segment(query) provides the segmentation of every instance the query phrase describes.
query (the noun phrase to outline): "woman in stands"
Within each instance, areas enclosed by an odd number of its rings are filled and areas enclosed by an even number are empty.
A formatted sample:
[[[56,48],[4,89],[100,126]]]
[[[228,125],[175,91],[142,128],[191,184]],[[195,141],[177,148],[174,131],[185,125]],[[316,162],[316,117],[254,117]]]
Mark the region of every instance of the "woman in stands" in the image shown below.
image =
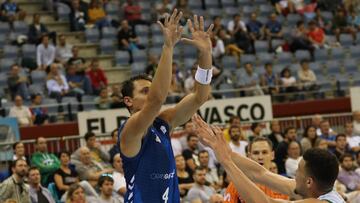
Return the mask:
[[[77,183],[70,186],[66,197],[66,203],[87,203],[85,196],[84,189]]]
[[[185,166],[186,166],[184,157],[181,155],[176,155],[175,158],[177,173],[179,183],[180,197],[184,198],[187,194],[189,189],[193,186],[194,182],[194,181],[191,174],[185,170]]]
[[[316,127],[314,126],[309,126],[305,129],[302,140],[301,141],[301,145],[303,152],[303,153],[308,150],[308,149],[313,148],[317,145],[320,140],[316,133]]]

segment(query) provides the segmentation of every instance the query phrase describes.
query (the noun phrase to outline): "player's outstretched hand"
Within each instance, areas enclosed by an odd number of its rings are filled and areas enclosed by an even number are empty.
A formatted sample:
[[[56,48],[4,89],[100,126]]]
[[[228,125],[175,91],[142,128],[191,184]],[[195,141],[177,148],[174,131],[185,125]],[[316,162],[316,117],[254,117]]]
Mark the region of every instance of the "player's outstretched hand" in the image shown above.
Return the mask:
[[[173,12],[170,17],[168,14],[165,18],[164,24],[159,21],[157,22],[160,26],[162,30],[162,32],[164,36],[164,41],[165,45],[170,47],[174,47],[177,42],[181,39],[181,36],[183,31],[183,27],[181,26],[179,26],[179,22],[182,16],[182,12],[178,12],[177,8],[176,10],[175,8]]]
[[[202,119],[199,115],[195,114],[192,118],[192,120],[195,124],[196,128],[196,133],[199,137],[201,142],[207,146],[208,146],[213,149],[218,160],[221,163],[228,161],[231,161],[231,153],[232,151],[225,139],[222,130],[218,127],[214,126],[210,126],[202,120]]]
[[[201,15],[199,20],[197,15],[194,15],[194,22],[192,22],[189,18],[187,22],[187,23],[192,36],[192,39],[186,38],[182,38],[182,41],[194,45],[198,50],[203,51],[211,51],[212,49],[212,44],[210,38],[210,33],[211,33],[214,26],[213,24],[210,25],[207,31],[204,31],[204,19]]]

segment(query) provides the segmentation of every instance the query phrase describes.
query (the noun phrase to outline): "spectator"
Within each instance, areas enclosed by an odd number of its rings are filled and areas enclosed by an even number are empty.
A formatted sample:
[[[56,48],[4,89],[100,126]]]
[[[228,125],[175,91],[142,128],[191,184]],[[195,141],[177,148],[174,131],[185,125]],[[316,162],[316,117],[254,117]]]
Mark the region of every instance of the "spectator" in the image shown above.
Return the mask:
[[[287,66],[282,70],[280,74],[282,87],[284,92],[288,93],[295,92],[298,90],[296,78],[293,76],[291,74],[290,68]]]
[[[345,127],[344,125],[345,130],[344,134],[346,135],[347,143],[349,147],[353,153],[358,153],[356,152],[360,151],[360,136],[355,134],[354,135],[353,128],[353,123],[348,121],[348,122],[345,123]]]
[[[30,107],[30,109],[32,116],[33,124],[38,125],[48,124],[49,120],[49,117],[47,108],[39,106],[42,105],[42,95],[40,94],[36,94],[32,96],[32,103]]]
[[[326,140],[322,139],[320,139],[318,143],[317,142],[317,146],[316,144],[315,147],[321,149],[328,150],[328,142]]]
[[[20,95],[26,100],[30,100],[30,96],[28,86],[28,79],[27,77],[20,74],[20,72],[21,68],[17,64],[13,64],[11,67],[11,70],[9,75],[7,79],[7,81],[10,93],[12,100],[14,100],[16,95]]]
[[[220,30],[224,30],[225,28],[225,27],[222,23],[222,17],[220,16],[214,16],[213,19],[213,24],[214,26],[212,31],[215,35],[219,35],[218,34]]]
[[[340,36],[342,33],[351,34],[353,38],[353,41],[355,44],[356,40],[356,29],[352,27],[351,26],[348,22],[344,10],[340,9],[337,10],[336,14],[333,19],[333,31],[336,36],[338,42],[340,42]]]
[[[123,101],[123,98],[120,90],[122,89],[120,88],[119,84],[113,84],[111,87],[112,91],[110,96],[112,100],[111,103],[110,107],[111,109],[122,108],[126,107]]]
[[[246,24],[241,20],[241,16],[238,14],[234,14],[233,19],[229,21],[227,26],[227,30],[230,34],[232,36],[236,33],[237,29],[241,28],[244,32],[247,32]]]
[[[251,14],[250,20],[247,24],[247,29],[250,35],[250,36],[253,41],[258,40],[262,40],[264,37],[264,31],[263,24],[259,21],[257,19],[257,15],[255,12]]]
[[[316,133],[319,137],[322,133],[321,132],[320,125],[323,120],[323,117],[321,115],[317,114],[313,116],[312,121],[312,125],[316,127],[317,129],[316,128]],[[329,132],[334,135],[338,134],[330,127]]]
[[[244,156],[246,156],[246,149],[248,145],[248,142],[243,140],[241,129],[238,125],[233,125],[235,126],[230,126],[229,131],[230,137],[230,141],[229,145],[232,150],[233,151]]]
[[[115,192],[119,200],[120,198],[120,202],[123,202],[123,199],[125,195],[127,189],[126,188],[126,184],[124,174],[121,157],[119,153],[118,153],[113,157],[113,161],[112,163],[114,170],[113,175],[114,183],[113,188],[113,192]]]
[[[355,29],[355,31],[358,31],[356,32],[360,31],[360,17],[357,12],[352,11],[350,15],[348,16],[347,20],[349,25]]]
[[[268,140],[269,138],[273,144],[273,149],[275,150],[280,142],[282,142],[284,139],[283,132],[282,134],[280,124],[278,120],[272,120],[270,123],[270,127],[271,133],[268,135],[267,136]]]
[[[288,156],[286,157],[288,157],[285,162],[286,173],[288,177],[293,178],[295,178],[295,175],[298,168],[299,162],[300,162],[302,158],[301,153],[301,149],[299,143],[295,141],[293,141],[289,143],[287,152]]]
[[[321,9],[317,8],[315,11],[315,16],[314,20],[319,28],[323,29],[324,30],[326,34],[330,34],[332,29],[332,22],[326,19],[322,16]]]
[[[239,126],[237,127],[241,128],[240,117],[236,116],[231,116],[228,121],[227,128],[226,126],[223,132],[225,138],[228,142],[231,141],[230,130],[231,127],[234,126]]]
[[[179,185],[180,197],[182,197],[182,198],[186,196],[190,188],[194,185],[194,181],[193,178],[190,173],[186,170],[186,166],[184,157],[181,155],[176,155],[175,157],[176,167],[176,171],[178,179]]]
[[[58,170],[60,167],[60,160],[54,154],[46,152],[48,147],[47,144],[47,140],[43,137],[38,137],[35,144],[36,152],[32,154],[31,161],[32,165],[37,167],[40,171],[41,177],[42,177],[41,184],[45,187],[47,187],[50,182],[53,182],[53,176],[54,172]]]
[[[358,135],[360,135],[360,110],[357,110],[353,112],[353,119],[354,133]]]
[[[280,86],[280,80],[279,76],[275,73],[273,71],[273,67],[272,63],[266,63],[264,67],[265,68],[265,72],[260,78],[260,84],[263,88],[264,93],[272,95],[275,94],[279,93],[280,91],[279,84]]]
[[[209,152],[205,150],[203,150],[199,152],[199,159],[200,167],[205,169],[206,170],[206,174],[205,178],[207,183],[216,190],[216,189],[220,189],[220,184],[217,170],[216,166],[215,168],[210,168],[209,165]]]
[[[33,122],[30,110],[29,109],[29,108],[23,105],[23,101],[22,97],[18,95],[18,96],[15,97],[15,104],[14,106],[10,108],[9,117],[13,117],[17,119],[18,124],[21,126],[29,126],[33,125]]]
[[[73,46],[72,49],[72,57],[68,60],[67,64],[68,66],[75,65],[77,75],[85,75],[86,69],[87,68],[85,64],[86,61],[85,60],[83,57],[79,56],[79,48],[77,46]]]
[[[234,37],[234,42],[238,48],[242,50],[246,53],[254,53],[254,47],[252,42],[252,38],[250,34],[246,31],[241,28],[243,27],[236,27],[238,28],[234,30],[234,34],[233,39]]]
[[[52,196],[52,195],[49,190],[41,185],[41,179],[40,170],[36,167],[30,167],[28,171],[28,180],[30,188],[29,187],[30,198],[32,203],[44,202],[51,203],[55,203],[55,201]]]
[[[305,90],[315,90],[319,87],[316,84],[317,78],[314,72],[310,69],[308,60],[305,59],[301,61],[301,67],[298,71],[298,77],[300,81],[300,82]]]
[[[262,127],[260,123],[255,122],[253,123],[252,123],[250,127],[252,133],[253,134],[249,136],[248,139],[251,142],[254,138],[258,137],[262,137],[261,130],[262,132]]]
[[[99,179],[97,184],[99,188],[100,192],[100,193],[99,197],[95,200],[91,201],[88,202],[92,203],[105,203],[109,202],[114,203],[120,203],[119,199],[114,198],[113,194],[114,180],[111,174],[102,174]]]
[[[109,154],[110,162],[113,163],[113,159],[116,154],[120,153],[118,145],[118,129],[116,129],[118,128],[114,129],[111,133],[112,140],[114,144],[109,151]]]
[[[347,146],[347,142],[346,135],[344,134],[339,134],[336,136],[335,143],[336,143],[335,148],[333,152],[333,153],[338,159],[339,160],[341,156],[347,153],[351,153]]]
[[[321,28],[317,26],[315,21],[310,21],[308,24],[309,29],[308,33],[308,37],[313,46],[318,49],[321,48],[326,48],[328,47],[325,42],[326,42],[326,38],[325,33],[322,28]]]
[[[127,0],[124,6],[124,16],[125,18],[129,23],[133,27],[138,24],[142,24],[149,25],[149,22],[146,21],[141,18],[142,9],[141,6],[138,5],[133,2],[133,0]]]
[[[87,4],[84,3],[79,0],[72,0],[71,3],[70,23],[71,32],[72,31],[83,31],[85,30],[85,26],[88,21],[88,14],[87,12],[88,8]]]
[[[285,174],[286,172],[285,165],[285,161],[287,157],[287,152],[290,142],[295,141],[296,141],[297,137],[297,133],[296,128],[292,127],[288,127],[285,131],[285,136],[284,140],[280,143],[279,144],[275,151],[275,161],[278,167],[279,174]]]
[[[272,13],[269,17],[269,21],[267,22],[265,26],[265,30],[266,38],[269,40],[283,38],[282,26],[281,23],[277,20],[277,16],[276,13]]]
[[[15,202],[20,203],[31,203],[30,199],[29,188],[27,184],[26,185],[24,180],[27,174],[27,171],[28,167],[26,161],[22,159],[18,159],[14,161],[13,161],[11,165],[12,172],[13,174],[12,176],[8,178],[0,184],[0,202],[6,202],[6,200],[11,199],[15,200]]]
[[[293,6],[295,11],[300,14],[302,14],[300,15],[304,14],[305,10],[305,4],[304,0],[290,0]]]
[[[143,46],[139,44],[139,39],[134,31],[129,25],[127,20],[122,20],[120,26],[119,31],[117,37],[119,50],[124,50],[128,51],[130,56],[130,61],[128,62],[132,63],[133,61],[132,53],[137,50],[140,49],[144,49],[144,47]]]
[[[12,160],[14,161],[18,159],[22,159],[26,161],[29,166],[29,164],[30,162],[28,158],[25,154],[25,148],[23,143],[19,141],[20,142],[15,142],[13,145],[13,149],[14,153],[13,158]]]
[[[195,65],[191,68],[191,74],[189,74],[189,76],[185,79],[184,84],[185,93],[188,94],[194,91],[195,83],[195,79],[194,79],[197,68]]]
[[[313,56],[314,47],[313,47],[311,42],[308,37],[306,28],[303,21],[298,21],[296,24],[296,28],[294,29],[293,30],[291,34],[292,36],[292,40],[290,43],[290,48],[291,52],[295,52],[298,50],[308,50],[311,55]]]
[[[250,63],[246,63],[245,66],[245,71],[240,77],[240,79],[237,86],[242,88],[246,88],[246,90],[244,90],[244,94],[247,96],[262,95],[263,93],[259,85],[259,78],[258,74],[254,72],[253,67],[254,66]]]
[[[1,12],[1,16],[3,21],[7,21],[11,23],[16,20],[16,18],[22,19],[25,18],[26,13],[20,9],[19,5],[11,0],[5,0],[1,5],[1,9],[0,7]]]
[[[197,167],[194,171],[194,175],[193,175],[195,182],[196,183],[192,186],[187,195],[187,198],[190,202],[194,200],[199,198],[203,202],[208,202],[210,198],[214,193],[215,195],[215,190],[211,187],[205,185],[206,181],[206,169],[199,167]]]
[[[338,178],[339,182],[345,185],[347,189],[347,190],[352,191],[359,190],[360,184],[360,176],[359,174],[355,172],[353,164],[353,158],[351,154],[344,154],[340,159],[341,170],[339,171]]]
[[[106,14],[101,1],[95,0],[91,0],[89,5],[88,14],[88,19],[87,23],[89,24],[93,24],[98,28],[100,29],[104,27],[110,26],[110,23],[106,17]]]
[[[97,109],[101,110],[105,110],[110,108],[111,104],[111,99],[108,94],[107,88],[102,88],[104,89],[101,89],[98,97],[96,97],[94,101],[95,101],[95,106],[96,104]]]
[[[274,172],[272,173],[278,174],[278,169],[276,164],[273,160],[271,163],[271,165],[269,171]]]
[[[186,170],[192,173],[194,172],[196,167],[199,166],[198,153],[198,144],[199,140],[197,136],[194,134],[189,134],[187,137],[187,142],[188,148],[184,150],[182,154],[186,162]]]
[[[86,94],[92,94],[92,89],[90,79],[85,75],[76,73],[77,69],[76,70],[76,65],[71,65],[67,67],[66,80],[67,80],[69,87],[69,93],[78,97],[79,98]]]
[[[66,198],[66,203],[87,203],[87,202],[84,191],[83,187],[79,184],[75,184],[71,185],[68,191]]]
[[[34,14],[33,17],[33,23],[29,26],[28,39],[29,42],[36,45],[40,44],[42,40],[41,39],[43,35],[48,35],[53,41],[55,45],[56,43],[56,33],[54,32],[49,32],[47,28],[44,24],[40,22],[40,14]]]
[[[224,44],[225,48],[225,54],[228,55],[232,55],[236,57],[238,62],[240,61],[240,57],[244,52],[244,50],[240,49],[235,43],[233,38],[234,37],[227,34],[226,30],[222,29],[223,30],[220,30],[217,37],[218,37],[218,39],[222,40]],[[239,28],[237,26],[235,31],[235,33],[237,32]]]
[[[148,64],[145,71],[147,75],[151,75],[149,76],[153,77],[156,71],[158,64],[158,60],[159,60],[157,55],[153,54],[150,53],[148,57],[148,62],[147,62]]]
[[[209,202],[210,203],[223,203],[224,201],[224,197],[220,194],[214,194],[210,197]]]
[[[220,38],[214,35],[216,34],[214,32],[210,34],[210,38],[212,42],[212,55],[217,61],[217,59],[221,59],[225,54],[225,48],[224,41]],[[220,29],[219,32],[221,31]]]
[[[90,150],[86,147],[82,147],[77,150],[78,152],[79,150],[79,156],[80,162],[77,162],[76,166],[76,170],[79,175],[80,180],[84,180],[88,181],[94,188],[97,184],[97,182],[102,174],[107,173],[112,173],[114,169],[108,169],[104,168],[101,164],[96,163],[92,158]]]
[[[67,43],[66,41],[66,37],[62,34],[60,34],[59,37],[59,43],[56,48],[56,60],[62,64],[65,65],[68,61],[69,59],[73,57],[72,48],[73,47],[72,45]]]
[[[181,135],[180,140],[182,147],[184,150],[188,148],[188,136],[192,134],[192,135],[196,135],[196,129],[194,123],[190,120],[184,124],[182,136]]]
[[[306,128],[304,131],[303,138],[301,140],[301,145],[303,153],[304,153],[309,149],[314,148],[320,140],[316,133],[316,127],[311,125],[307,127]]]
[[[42,42],[41,44],[37,46],[37,65],[39,70],[45,70],[47,66],[48,66],[54,62],[55,58],[55,47],[51,44],[49,44],[49,36],[47,35],[43,35],[41,41]]]
[[[185,19],[189,19],[193,17],[193,14],[191,10],[188,6],[188,0],[176,0],[176,4],[175,4],[174,8],[177,8],[180,13],[180,10],[183,14],[183,18]]]
[[[157,14],[157,19],[161,19],[166,13],[170,13],[172,11],[173,5],[170,0],[162,0],[161,2],[157,2],[155,5],[155,9]]]
[[[291,0],[277,0],[276,4],[275,5],[276,10],[278,14],[283,14],[281,15],[286,16],[290,13],[293,13],[294,11],[293,5]]]
[[[183,86],[183,82],[181,78],[179,77],[178,76],[178,72],[177,74],[178,68],[177,70],[177,65],[174,61],[172,64],[172,78],[169,91],[169,96],[175,97],[174,98],[176,103],[177,102],[181,99],[182,94],[184,93]]]
[[[94,94],[98,94],[100,91],[100,89],[107,87],[108,83],[107,77],[106,77],[105,73],[100,66],[99,61],[97,58],[93,58],[90,65],[90,69],[87,73],[87,74],[90,79],[92,87]]]
[[[325,120],[322,120],[320,124],[320,132],[321,130],[320,138],[327,140],[328,144],[329,147],[331,148],[335,147],[336,143],[335,144],[336,136],[330,132],[330,125],[329,121]]]

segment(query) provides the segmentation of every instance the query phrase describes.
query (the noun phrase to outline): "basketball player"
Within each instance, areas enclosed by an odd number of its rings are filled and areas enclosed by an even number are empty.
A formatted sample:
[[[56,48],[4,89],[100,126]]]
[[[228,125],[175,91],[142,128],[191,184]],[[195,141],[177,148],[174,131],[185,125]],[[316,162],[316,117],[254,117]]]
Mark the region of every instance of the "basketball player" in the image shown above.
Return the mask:
[[[162,53],[156,73],[152,81],[145,77],[141,76],[136,77],[124,82],[122,92],[124,99],[124,103],[130,112],[131,116],[119,129],[120,150],[122,159],[127,187],[127,192],[125,196],[125,202],[144,203],[176,203],[180,202],[180,198],[176,173],[175,162],[170,141],[170,130],[188,121],[201,105],[208,99],[210,91],[210,83],[212,76],[211,66],[212,66],[210,33],[212,29],[213,25],[206,31],[204,31],[204,21],[203,17],[194,16],[194,25],[188,19],[188,26],[192,35],[192,39],[183,38],[181,40],[195,46],[199,52],[199,65],[195,78],[197,82],[196,88],[194,92],[189,94],[174,107],[160,112],[160,108],[165,101],[168,94],[172,75],[172,61],[174,45],[181,39],[182,29],[178,24],[182,14],[175,9],[171,16],[166,17],[164,24],[157,22],[161,27],[164,37],[164,43]]]
[[[234,183],[237,190],[240,195],[246,202],[277,203],[285,203],[289,202],[300,203],[345,203],[341,196],[334,190],[334,183],[337,177],[339,168],[336,157],[327,151],[319,149],[311,149],[305,152],[301,161],[300,161],[295,180],[284,177],[270,172],[262,166],[251,160],[232,152],[225,139],[221,130],[217,127],[209,127],[197,114],[193,118],[197,127],[197,134],[205,144],[211,147],[214,151],[218,160],[222,165]],[[264,194],[252,181],[266,186],[276,191],[294,198],[298,194],[304,198],[303,200],[293,201],[273,199]]]

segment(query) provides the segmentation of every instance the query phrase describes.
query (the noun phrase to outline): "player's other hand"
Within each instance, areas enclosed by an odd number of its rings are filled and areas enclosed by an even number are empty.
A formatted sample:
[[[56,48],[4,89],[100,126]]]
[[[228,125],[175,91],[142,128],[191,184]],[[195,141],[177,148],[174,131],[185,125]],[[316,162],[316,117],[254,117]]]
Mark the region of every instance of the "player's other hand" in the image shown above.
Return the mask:
[[[164,23],[162,23],[159,21],[157,22],[160,26],[162,30],[162,32],[164,36],[164,42],[165,46],[174,47],[177,42],[181,39],[181,36],[183,31],[183,27],[179,25],[179,22],[182,16],[182,12],[178,12],[177,9],[174,9],[173,13],[170,15],[172,16],[168,15],[165,18]]]
[[[210,33],[211,33],[214,26],[213,24],[210,25],[207,31],[204,31],[204,19],[201,15],[199,20],[197,15],[194,15],[194,22],[192,22],[189,18],[187,22],[191,35],[192,35],[192,39],[186,38],[182,38],[182,41],[194,45],[198,50],[203,51],[210,51],[211,53],[212,48],[212,44],[210,38]]]

